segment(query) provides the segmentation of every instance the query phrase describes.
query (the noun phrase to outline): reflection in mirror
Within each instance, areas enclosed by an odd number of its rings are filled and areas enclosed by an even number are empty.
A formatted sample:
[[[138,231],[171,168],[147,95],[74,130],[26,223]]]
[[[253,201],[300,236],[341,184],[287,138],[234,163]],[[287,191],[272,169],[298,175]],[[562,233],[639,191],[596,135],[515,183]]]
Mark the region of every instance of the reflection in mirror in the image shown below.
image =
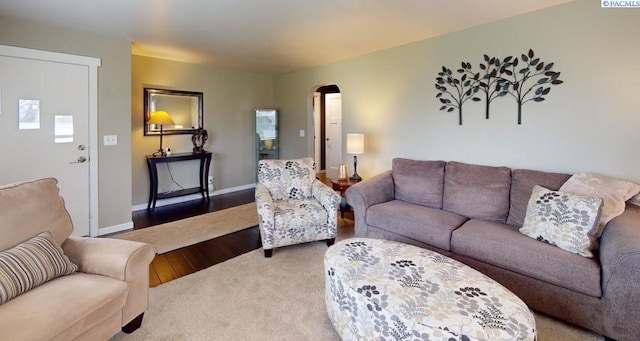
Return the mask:
[[[197,92],[148,88],[144,88],[144,135],[160,135],[160,125],[147,125],[146,122],[149,118],[151,112],[158,111],[166,111],[171,117],[176,125],[163,125],[163,134],[192,134],[199,128],[203,128],[203,92]]]

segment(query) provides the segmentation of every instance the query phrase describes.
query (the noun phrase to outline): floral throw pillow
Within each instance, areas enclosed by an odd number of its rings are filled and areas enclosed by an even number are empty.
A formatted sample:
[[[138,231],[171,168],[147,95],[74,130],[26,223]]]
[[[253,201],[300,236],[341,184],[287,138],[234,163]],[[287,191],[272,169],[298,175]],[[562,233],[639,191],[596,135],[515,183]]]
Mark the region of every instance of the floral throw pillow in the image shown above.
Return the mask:
[[[581,196],[563,192],[550,190],[536,185],[533,189],[527,208],[524,224],[519,231],[530,237],[550,244],[585,257],[593,257],[592,251],[597,245],[597,229],[603,203],[602,199],[593,197]]]

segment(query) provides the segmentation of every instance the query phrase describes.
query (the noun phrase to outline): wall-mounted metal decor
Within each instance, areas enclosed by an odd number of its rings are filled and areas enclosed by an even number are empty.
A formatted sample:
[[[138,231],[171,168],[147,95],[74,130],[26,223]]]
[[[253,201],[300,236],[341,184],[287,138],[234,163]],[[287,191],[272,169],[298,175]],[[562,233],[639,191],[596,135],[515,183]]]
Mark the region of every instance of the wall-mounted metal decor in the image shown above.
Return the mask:
[[[444,65],[436,78],[435,88],[439,91],[436,96],[442,105],[439,109],[451,112],[458,108],[459,125],[462,125],[462,106],[467,100],[482,101],[477,92],[484,92],[485,108],[485,118],[490,119],[490,104],[495,98],[510,95],[517,101],[517,123],[522,124],[522,106],[529,101],[542,102],[549,93],[551,89],[550,85],[558,85],[564,83],[559,78],[560,72],[551,71],[555,63],[546,64],[536,57],[531,48],[527,54],[522,54],[520,58],[511,56],[505,57],[502,61],[498,58],[484,55],[484,62],[479,64],[480,72],[473,72],[471,63],[461,62],[461,68],[456,70],[457,78],[452,71]]]

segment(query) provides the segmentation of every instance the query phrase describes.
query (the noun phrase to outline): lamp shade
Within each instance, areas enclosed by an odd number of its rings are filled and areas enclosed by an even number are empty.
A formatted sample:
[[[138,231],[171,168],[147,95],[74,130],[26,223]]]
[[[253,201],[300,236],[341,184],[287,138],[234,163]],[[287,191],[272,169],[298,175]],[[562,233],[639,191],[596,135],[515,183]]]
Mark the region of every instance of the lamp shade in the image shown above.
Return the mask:
[[[175,123],[170,116],[166,111],[155,111],[150,114],[150,116],[148,120],[147,120],[146,124],[167,125],[174,125]]]
[[[364,152],[364,135],[362,134],[347,134],[347,144],[346,142],[347,153],[356,155],[357,154],[363,154]]]

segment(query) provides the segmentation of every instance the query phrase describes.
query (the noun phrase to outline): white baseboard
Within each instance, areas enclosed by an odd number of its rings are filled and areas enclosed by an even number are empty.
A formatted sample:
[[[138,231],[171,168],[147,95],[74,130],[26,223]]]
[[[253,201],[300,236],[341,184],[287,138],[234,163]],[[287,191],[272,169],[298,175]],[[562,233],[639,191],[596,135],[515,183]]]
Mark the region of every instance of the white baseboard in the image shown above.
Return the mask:
[[[201,194],[193,194],[184,196],[158,200],[156,203],[156,207],[159,207],[179,203],[202,198]],[[211,196],[215,196],[247,189],[255,188],[255,184],[249,184],[240,186],[228,188],[212,191],[208,194]],[[132,206],[132,211],[146,210],[148,205],[146,202],[145,204],[141,204]]]
[[[98,236],[102,236],[110,234],[124,231],[128,230],[133,229],[134,225],[132,221],[129,221],[129,222],[117,225],[110,226],[106,227],[100,228],[99,227]]]

